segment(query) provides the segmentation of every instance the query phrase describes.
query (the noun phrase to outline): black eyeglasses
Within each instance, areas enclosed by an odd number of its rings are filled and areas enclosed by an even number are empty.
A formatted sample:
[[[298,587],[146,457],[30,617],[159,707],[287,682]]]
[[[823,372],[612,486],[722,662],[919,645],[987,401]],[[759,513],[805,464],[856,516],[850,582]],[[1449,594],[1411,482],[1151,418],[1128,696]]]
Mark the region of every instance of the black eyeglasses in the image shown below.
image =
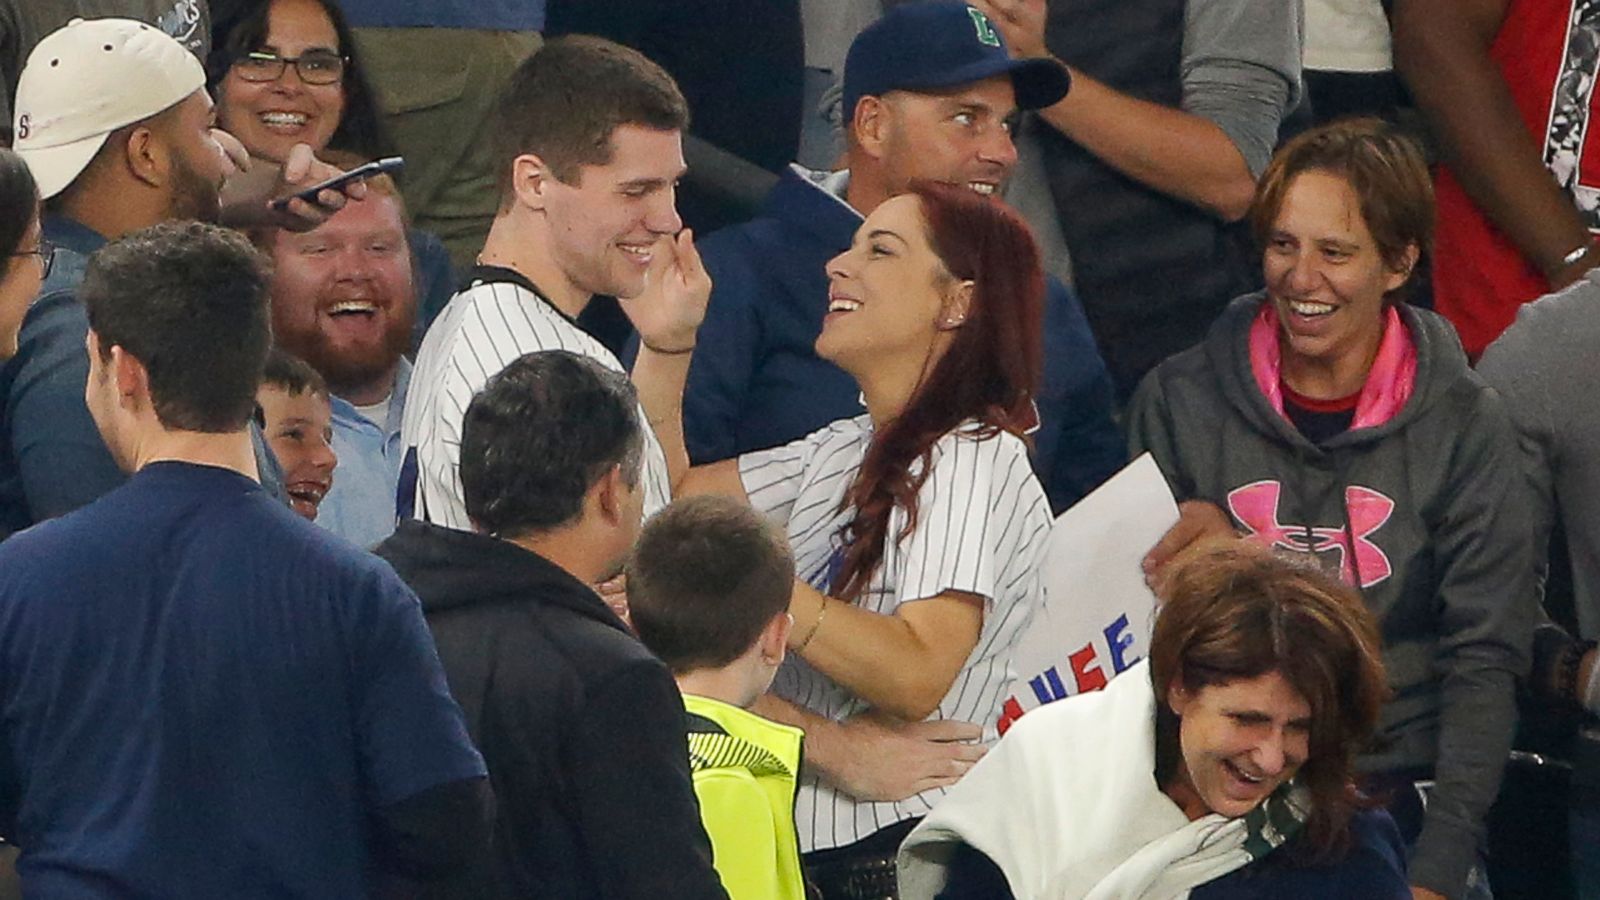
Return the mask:
[[[286,57],[266,51],[250,52],[236,61],[233,66],[240,78],[249,82],[263,83],[276,81],[283,76],[289,64],[293,64],[302,82],[312,85],[329,85],[341,82],[347,60],[334,52],[323,50],[311,50],[298,57]]]
[[[36,250],[18,251],[11,254],[12,257],[23,257],[28,256],[37,257],[42,270],[41,277],[48,277],[52,267],[56,249],[50,244],[41,244]]]

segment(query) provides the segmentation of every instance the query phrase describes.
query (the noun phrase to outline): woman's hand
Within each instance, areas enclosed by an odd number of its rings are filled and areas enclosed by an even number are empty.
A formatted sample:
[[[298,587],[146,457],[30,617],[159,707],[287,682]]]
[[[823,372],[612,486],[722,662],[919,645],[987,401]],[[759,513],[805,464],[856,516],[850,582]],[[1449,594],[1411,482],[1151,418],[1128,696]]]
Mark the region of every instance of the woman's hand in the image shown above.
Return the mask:
[[[1143,559],[1142,566],[1148,585],[1159,593],[1158,587],[1161,571],[1171,559],[1193,544],[1203,540],[1221,537],[1236,537],[1237,533],[1227,513],[1210,501],[1190,500],[1179,504],[1180,519],[1157,543]]]
[[[639,334],[643,348],[672,355],[687,352],[694,347],[698,329],[704,318],[712,286],[711,280],[694,245],[691,229],[684,229],[675,236],[663,236],[658,240],[644,290],[639,296],[629,299],[619,298],[619,304]]]
[[[220,196],[222,223],[237,228],[268,226],[299,232],[310,231],[326,221],[350,200],[360,200],[366,196],[367,187],[363,181],[352,182],[337,190],[322,190],[313,203],[297,198],[291,199],[283,210],[272,206],[272,200],[295,193],[340,174],[335,166],[316,159],[308,144],[296,144],[281,167],[271,162],[250,159],[236,139],[221,130],[214,130],[213,135],[232,168],[223,185]]]
[[[629,612],[625,574],[620,574],[612,578],[594,585],[594,590],[607,605],[631,630],[632,626]]]
[[[856,799],[872,801],[899,801],[930,789],[955,784],[988,750],[976,742],[981,736],[981,727],[970,723],[946,720],[907,723],[869,712],[834,726],[838,737],[837,753],[831,754],[834,764],[823,769],[828,781]]]

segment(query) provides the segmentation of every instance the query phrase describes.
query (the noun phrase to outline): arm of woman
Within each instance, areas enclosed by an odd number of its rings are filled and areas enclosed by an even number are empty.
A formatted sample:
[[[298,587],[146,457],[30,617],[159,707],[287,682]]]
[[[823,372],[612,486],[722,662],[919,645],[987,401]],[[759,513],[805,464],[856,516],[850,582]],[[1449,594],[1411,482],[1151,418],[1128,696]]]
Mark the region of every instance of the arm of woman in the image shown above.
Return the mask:
[[[714,494],[749,503],[758,511],[780,522],[788,521],[819,438],[820,432],[786,444],[720,461],[691,467],[675,485],[674,497],[685,497],[703,494]]]
[[[879,711],[910,721],[923,720],[936,710],[976,645],[983,622],[985,597],[951,589],[929,598],[903,603],[890,615],[875,613],[825,595],[797,579],[789,610],[797,624],[790,634],[790,648],[818,670]]]
[[[690,467],[678,484],[675,493],[675,497],[686,497],[709,494],[724,496],[742,502],[748,502],[749,498],[739,472],[739,459],[733,458],[712,463]]]
[[[888,577],[874,576],[893,602],[846,603],[823,595],[809,585],[797,584],[790,605],[796,623],[790,645],[813,667],[878,711],[913,721],[934,714],[983,639],[985,655],[1004,653],[1035,598],[1034,579],[1051,521],[1047,500],[1032,471],[1025,444],[1009,434],[978,440],[952,434],[935,446],[929,474],[918,490],[916,529],[896,541],[899,518],[888,523],[888,540],[896,542],[879,564],[894,566]],[[984,628],[991,616],[995,628]]]
[[[631,374],[640,402],[666,458],[673,495],[677,496],[690,467],[682,425],[683,395],[691,358],[712,285],[693,242],[692,232],[686,228],[673,237],[658,240],[655,261],[644,293],[632,299],[619,299],[619,304],[640,335],[640,349]]]

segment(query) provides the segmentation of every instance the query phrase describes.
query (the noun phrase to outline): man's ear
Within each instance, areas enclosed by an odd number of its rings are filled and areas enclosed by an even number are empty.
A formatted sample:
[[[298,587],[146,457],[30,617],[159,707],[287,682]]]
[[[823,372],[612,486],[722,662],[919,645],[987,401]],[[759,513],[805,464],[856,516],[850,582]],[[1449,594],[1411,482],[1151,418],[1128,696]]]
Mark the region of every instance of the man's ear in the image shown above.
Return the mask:
[[[623,479],[620,465],[615,465],[605,472],[590,489],[589,495],[596,511],[608,525],[616,526],[621,524],[626,510],[625,498],[627,489]]]
[[[513,193],[519,203],[532,209],[543,210],[546,205],[546,192],[554,176],[542,158],[535,154],[528,153],[517,156],[512,162],[512,187]]]
[[[939,330],[953,330],[964,324],[968,315],[976,284],[971,280],[956,280],[946,292],[938,324]]]
[[[161,187],[168,181],[171,165],[171,152],[166,142],[150,124],[142,124],[125,132],[114,132],[108,140],[121,140],[120,153],[121,163],[132,178],[151,187]]]
[[[773,617],[760,634],[757,644],[762,660],[767,664],[774,667],[782,663],[785,657],[787,641],[794,624],[793,617],[786,611]]]
[[[119,405],[131,412],[136,412],[150,402],[148,370],[144,364],[130,354],[121,345],[112,345],[109,358],[105,360],[106,371],[113,382]],[[97,344],[91,351],[98,352]]]
[[[875,159],[882,159],[886,151],[886,144],[893,127],[894,109],[882,97],[869,95],[859,98],[855,111],[847,119],[847,125],[857,144],[869,156]]]

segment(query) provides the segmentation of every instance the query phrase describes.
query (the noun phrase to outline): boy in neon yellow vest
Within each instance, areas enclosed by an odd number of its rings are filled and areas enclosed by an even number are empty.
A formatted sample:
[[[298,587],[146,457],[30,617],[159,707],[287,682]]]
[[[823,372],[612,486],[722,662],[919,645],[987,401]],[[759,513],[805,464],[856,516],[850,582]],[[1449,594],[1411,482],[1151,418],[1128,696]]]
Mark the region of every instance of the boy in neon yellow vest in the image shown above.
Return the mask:
[[[646,522],[628,566],[628,600],[632,624],[643,642],[671,669],[683,694],[687,714],[690,763],[703,822],[713,844],[715,866],[732,900],[802,900],[805,896],[793,811],[803,732],[758,716],[747,709],[769,686],[782,660],[792,621],[787,612],[795,565],[783,537],[747,505],[708,495],[677,501]]]

